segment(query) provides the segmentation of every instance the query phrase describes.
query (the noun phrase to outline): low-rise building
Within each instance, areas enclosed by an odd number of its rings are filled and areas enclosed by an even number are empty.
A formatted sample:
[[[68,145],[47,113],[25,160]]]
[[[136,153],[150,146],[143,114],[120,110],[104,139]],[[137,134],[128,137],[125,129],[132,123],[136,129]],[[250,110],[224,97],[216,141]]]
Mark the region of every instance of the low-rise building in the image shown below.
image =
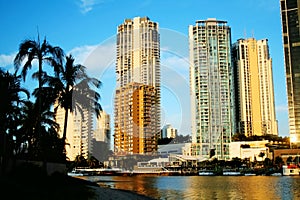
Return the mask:
[[[269,151],[269,148],[265,146],[270,142],[268,140],[264,140],[262,141],[245,141],[231,142],[229,146],[230,152],[230,159],[238,157],[239,158],[244,159],[248,159],[251,161],[262,161],[266,158],[268,158],[272,159],[272,155]]]

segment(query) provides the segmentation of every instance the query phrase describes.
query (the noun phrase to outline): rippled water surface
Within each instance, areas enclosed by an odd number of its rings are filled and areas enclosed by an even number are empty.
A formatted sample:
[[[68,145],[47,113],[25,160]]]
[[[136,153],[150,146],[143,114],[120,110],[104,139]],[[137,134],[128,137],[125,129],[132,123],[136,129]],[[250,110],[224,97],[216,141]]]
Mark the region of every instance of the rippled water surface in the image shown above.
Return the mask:
[[[98,182],[101,185],[105,185],[117,189],[121,189],[133,191],[157,199],[207,199],[232,199],[236,200],[241,199],[261,200],[273,199],[271,200],[282,199],[300,199],[300,176],[296,176],[292,177],[286,176],[275,177],[271,176],[205,176],[148,176],[135,176],[131,177],[113,176],[90,176],[92,177],[85,177],[90,180]]]

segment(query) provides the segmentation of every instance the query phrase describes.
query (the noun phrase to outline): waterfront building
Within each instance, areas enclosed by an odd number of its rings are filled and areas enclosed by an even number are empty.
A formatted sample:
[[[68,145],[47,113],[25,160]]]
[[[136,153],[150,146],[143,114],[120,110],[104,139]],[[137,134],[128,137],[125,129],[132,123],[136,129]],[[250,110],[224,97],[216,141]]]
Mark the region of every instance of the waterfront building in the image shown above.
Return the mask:
[[[221,159],[225,159],[229,158],[229,145],[234,127],[232,122],[234,121],[231,94],[232,89],[231,76],[231,30],[226,21],[211,19],[196,21],[196,25],[189,25],[189,39],[190,61],[190,84],[192,131],[193,155],[198,156],[202,156],[205,158],[209,158],[211,152],[214,152],[216,157]]]
[[[179,155],[190,156],[192,155],[191,151],[192,149],[191,147],[192,143],[178,143],[174,144],[170,143],[171,144],[159,145],[158,146],[158,155],[167,156],[173,154]]]
[[[164,138],[176,138],[177,134],[177,129],[174,128],[170,125],[172,124],[166,124],[162,129],[162,133],[161,137]]]
[[[269,142],[268,140],[264,140],[262,141],[241,141],[231,142],[229,146],[230,146],[230,159],[237,158],[243,159],[247,159],[252,162],[255,161],[264,161],[265,159],[266,158],[273,159],[272,157],[272,153],[270,152],[269,147],[266,147],[266,146]]]
[[[114,152],[117,154],[150,154],[157,151],[157,137],[160,133],[160,44],[158,28],[158,23],[150,21],[148,17],[136,17],[133,19],[126,19],[123,24],[118,26],[117,41],[116,69],[117,85],[115,96],[114,137]]]
[[[300,32],[299,25],[300,9],[299,11],[300,4],[300,0],[280,0],[282,27],[283,48],[284,50],[285,70],[286,76],[287,98],[288,102],[289,122],[290,140],[292,146],[296,145],[298,148],[300,145]]]
[[[77,112],[69,113],[68,118],[68,123],[66,137],[66,155],[68,159],[72,161],[75,160],[76,156],[81,155],[86,159],[88,159],[92,152],[92,147],[91,142],[92,144],[93,126],[93,113],[92,109],[83,109],[82,112]],[[57,111],[56,117],[56,121],[60,127],[59,132],[59,136],[62,137],[63,133],[64,122],[65,110],[59,107]]]
[[[186,143],[179,143],[175,144],[169,143],[171,144],[158,145],[158,154],[160,155],[167,156],[171,154],[178,154],[183,155],[183,148],[184,148]]]
[[[237,132],[246,136],[251,136],[258,135],[256,136],[271,135],[278,135],[277,121],[275,113],[274,92],[272,68],[272,60],[269,54],[268,39],[257,40],[253,38],[248,39],[240,39],[233,45],[232,50],[235,91],[235,115]]]

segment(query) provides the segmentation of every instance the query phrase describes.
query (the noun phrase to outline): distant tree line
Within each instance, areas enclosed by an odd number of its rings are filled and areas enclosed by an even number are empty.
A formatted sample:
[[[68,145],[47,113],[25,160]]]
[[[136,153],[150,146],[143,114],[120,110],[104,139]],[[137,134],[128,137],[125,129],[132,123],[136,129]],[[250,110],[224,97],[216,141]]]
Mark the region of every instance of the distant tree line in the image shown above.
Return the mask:
[[[173,144],[184,143],[188,143],[192,142],[191,140],[191,136],[189,135],[178,135],[174,138],[162,138],[158,139],[158,145]]]
[[[270,143],[271,141],[276,142],[289,143],[289,137],[283,137],[275,135],[268,135],[258,136],[256,135],[252,136],[248,136],[248,137],[243,134],[236,134],[232,136],[232,141],[257,141],[268,140]]]

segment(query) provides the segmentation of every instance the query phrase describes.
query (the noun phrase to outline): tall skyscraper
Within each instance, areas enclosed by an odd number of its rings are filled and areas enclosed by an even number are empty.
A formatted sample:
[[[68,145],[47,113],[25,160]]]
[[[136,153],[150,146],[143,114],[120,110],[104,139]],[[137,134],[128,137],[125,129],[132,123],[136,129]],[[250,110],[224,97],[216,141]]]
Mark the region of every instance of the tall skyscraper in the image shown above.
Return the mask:
[[[116,73],[117,77],[117,87],[115,96],[114,137],[114,150],[116,154],[149,154],[155,152],[157,148],[157,142],[156,138],[160,131],[160,45],[158,28],[158,24],[152,21],[147,17],[142,18],[136,17],[133,19],[126,19],[123,24],[118,26],[117,43]]]
[[[231,140],[231,136],[233,131],[233,115],[231,102],[231,52],[231,30],[226,21],[217,20],[213,19],[202,20],[196,21],[196,25],[189,27],[190,70],[190,84],[192,123],[192,142],[194,143],[193,150],[193,155],[198,155],[206,158],[213,154],[219,158],[229,158],[229,144]]]
[[[91,144],[93,132],[93,111],[90,109],[83,109],[83,113],[77,112],[79,113],[72,112],[74,113],[69,113],[68,118],[68,122],[66,138],[66,155],[71,161],[75,160],[76,156],[81,155],[87,159],[91,156],[92,152],[92,146]],[[59,134],[62,138],[64,124],[64,120],[65,110],[61,108],[58,108],[56,116],[56,121],[60,126]]]
[[[289,117],[289,121],[290,141],[295,145],[300,146],[300,31],[299,27],[300,15],[300,0],[280,0],[281,10],[282,29],[283,43],[285,63],[287,94]]]
[[[100,115],[96,121],[96,127],[93,134],[92,143],[92,155],[100,161],[104,161],[107,160],[111,146],[111,136],[110,119],[110,115],[105,112],[106,111],[102,111],[101,110]]]
[[[240,39],[233,45],[232,50],[233,63],[235,83],[235,95],[236,99],[235,104],[236,127],[239,134],[243,134],[247,136],[251,136],[258,135],[256,136],[269,135],[278,135],[277,121],[275,113],[274,92],[273,84],[272,63],[269,53],[268,41],[267,39],[259,40],[255,40],[253,37],[248,39]]]

